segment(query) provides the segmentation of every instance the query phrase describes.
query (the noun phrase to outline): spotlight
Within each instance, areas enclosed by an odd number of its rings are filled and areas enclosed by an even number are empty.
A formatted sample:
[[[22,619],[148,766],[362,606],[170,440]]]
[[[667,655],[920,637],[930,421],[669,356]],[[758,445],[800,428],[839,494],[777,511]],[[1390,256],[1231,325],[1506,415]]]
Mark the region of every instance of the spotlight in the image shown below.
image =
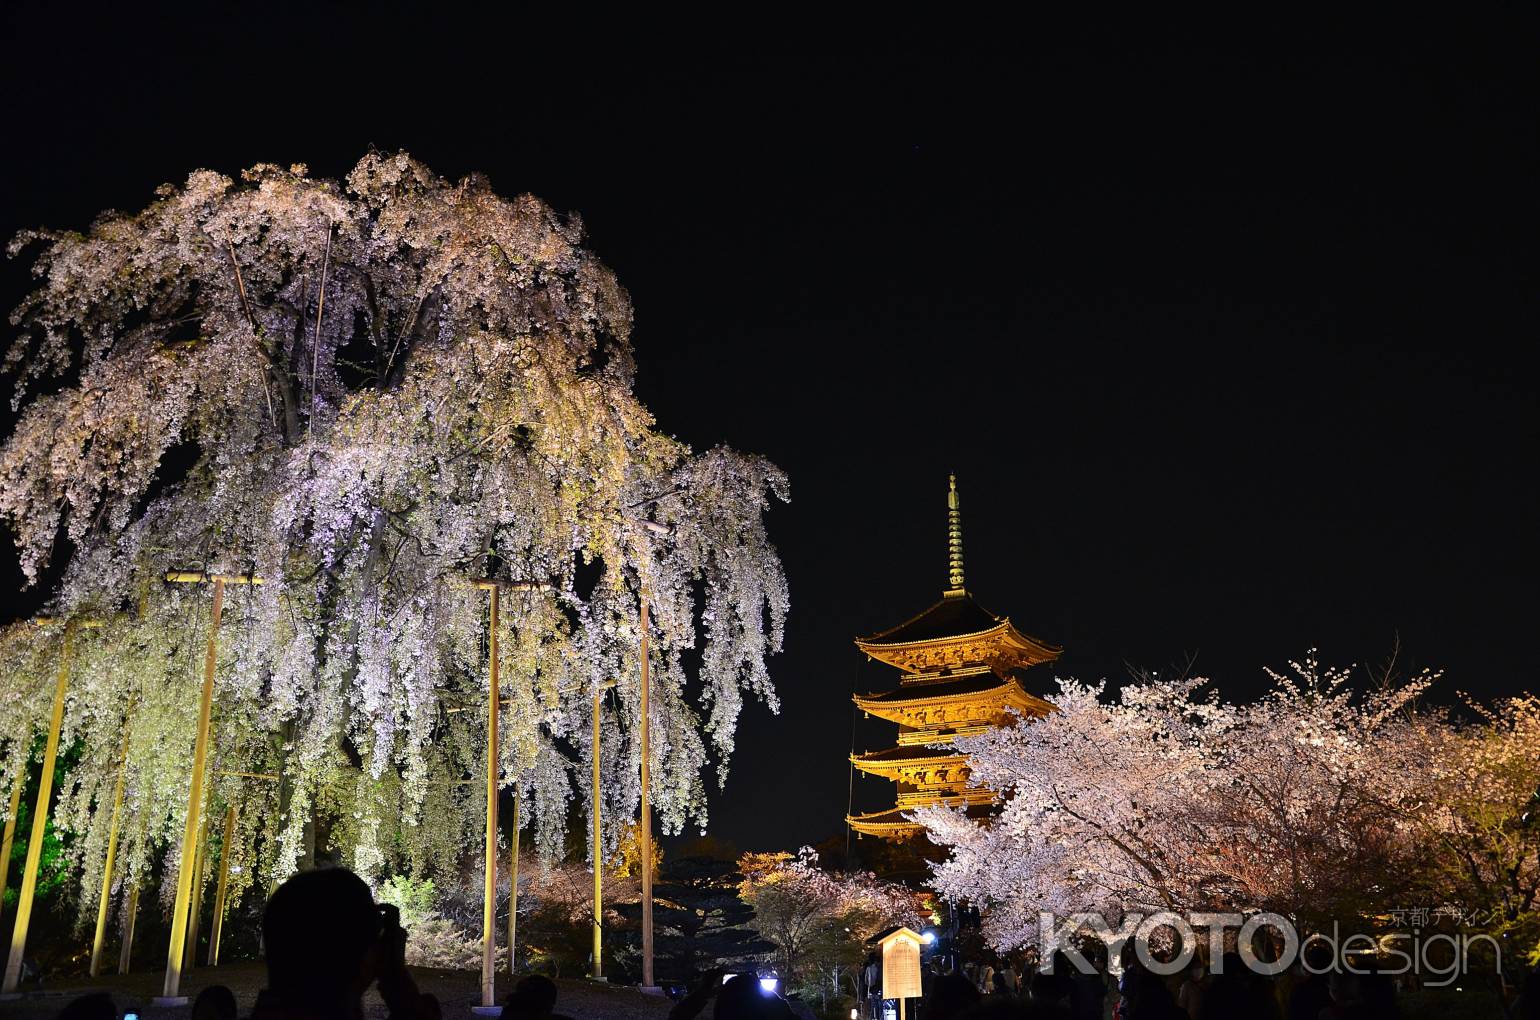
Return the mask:
[[[758,982],[763,993],[767,995],[772,995],[776,994],[778,986],[778,979],[774,977],[760,977]]]
[[[926,945],[933,945],[937,939],[934,931],[927,930],[921,934],[921,942]]]

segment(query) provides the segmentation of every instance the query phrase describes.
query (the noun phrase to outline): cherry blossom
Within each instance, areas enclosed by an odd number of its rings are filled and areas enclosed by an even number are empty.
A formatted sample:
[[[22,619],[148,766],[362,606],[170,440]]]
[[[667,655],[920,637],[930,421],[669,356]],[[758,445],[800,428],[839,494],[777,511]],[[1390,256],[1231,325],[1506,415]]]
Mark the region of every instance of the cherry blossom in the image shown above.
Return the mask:
[[[786,477],[768,461],[721,448],[698,453],[661,431],[635,395],[629,295],[582,242],[582,224],[530,196],[503,198],[480,176],[447,182],[405,154],[369,153],[343,181],[312,179],[305,167],[256,166],[237,179],[200,169],[137,214],[105,213],[86,232],[32,231],[15,240],[12,253],[37,244],[36,288],[12,315],[18,425],[0,450],[0,505],[30,584],[50,577],[48,616],[101,621],[76,633],[65,738],[83,749],[61,792],[56,822],[71,832],[85,891],[99,879],[113,784],[121,764],[128,779],[120,859],[137,881],[161,845],[175,850],[185,804],[209,607],[207,587],[163,583],[168,569],[254,573],[266,583],[229,587],[220,632],[208,807],[237,805],[236,884],[282,878],[317,848],[330,850],[370,878],[396,869],[447,876],[479,841],[487,695],[487,601],[475,578],[500,580],[501,783],[518,787],[539,847],[556,853],[587,747],[593,693],[605,695],[605,812],[630,818],[638,803],[640,603],[650,604],[653,804],[666,832],[707,822],[707,775],[725,782],[745,697],[778,707],[766,660],[780,648],[788,602],[786,580],[763,520],[770,502],[787,499]],[[26,622],[3,633],[8,669],[0,685],[0,782],[10,784],[48,717],[63,628]]]

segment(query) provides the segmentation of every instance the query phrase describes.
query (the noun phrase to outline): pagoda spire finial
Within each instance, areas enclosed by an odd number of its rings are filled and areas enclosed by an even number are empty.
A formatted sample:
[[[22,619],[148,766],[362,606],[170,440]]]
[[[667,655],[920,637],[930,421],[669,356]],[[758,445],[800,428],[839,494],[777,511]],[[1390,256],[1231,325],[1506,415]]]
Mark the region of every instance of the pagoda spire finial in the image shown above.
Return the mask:
[[[947,594],[960,594],[965,590],[960,499],[957,491],[955,474],[949,475],[948,514],[948,541],[949,587]]]

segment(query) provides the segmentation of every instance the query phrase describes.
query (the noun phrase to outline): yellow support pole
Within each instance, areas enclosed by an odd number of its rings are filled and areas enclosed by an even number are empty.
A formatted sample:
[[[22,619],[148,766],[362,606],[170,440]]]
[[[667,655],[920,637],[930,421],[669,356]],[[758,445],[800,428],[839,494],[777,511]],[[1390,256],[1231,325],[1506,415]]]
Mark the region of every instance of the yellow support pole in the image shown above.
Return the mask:
[[[224,576],[215,576],[212,615],[206,650],[205,671],[186,816],[179,860],[177,894],[172,917],[172,928],[162,995],[151,1001],[160,1006],[185,1005],[189,999],[179,994],[188,918],[196,863],[196,843],[199,830],[212,707],[213,689],[217,663],[217,644],[226,580]],[[201,573],[168,575],[168,580],[188,581],[205,579]]]
[[[131,961],[140,888],[137,882],[130,890],[125,910],[124,921],[122,927],[122,939],[117,974],[127,976],[130,972]]]
[[[640,821],[642,885],[641,897],[642,919],[642,985],[647,991],[656,988],[654,977],[654,951],[652,873],[652,840],[649,787],[650,764],[649,619],[648,599],[644,593],[640,603],[640,784],[641,788]]]
[[[481,978],[482,990],[481,1005],[472,1009],[479,1015],[490,1015],[498,1009],[495,996],[495,964],[496,950],[495,909],[498,828],[497,821],[499,778],[499,737],[498,728],[500,695],[498,638],[499,624],[499,589],[496,582],[478,582],[478,587],[488,590],[490,595],[489,682],[487,740],[483,926]]]
[[[209,831],[208,826],[208,816],[204,814],[195,856],[194,884],[189,912],[188,931],[183,959],[183,971],[187,972],[192,970],[196,963],[196,951],[200,935],[203,891],[206,884],[205,870],[206,872]]]
[[[185,1005],[190,999],[179,994],[180,982],[193,880],[192,865],[201,819],[203,785],[210,731],[213,687],[217,661],[217,641],[226,584],[257,585],[264,583],[264,579],[253,574],[235,575],[208,573],[204,571],[170,571],[163,576],[168,583],[214,583],[214,598],[206,654],[204,682],[201,696],[199,726],[195,743],[192,777],[189,792],[189,805],[180,849],[177,896],[172,918],[172,929],[162,996],[154,998],[151,1003],[160,1006]]]
[[[516,782],[513,797],[510,860],[510,892],[508,938],[508,960],[510,976],[516,973],[516,947],[518,890],[520,839],[520,797],[519,788]]]
[[[207,965],[214,968],[218,963],[224,916],[227,910],[227,889],[236,814],[235,805],[231,804],[226,809],[220,854],[220,861]]]
[[[9,953],[0,994],[14,997],[17,993],[36,886],[37,873],[48,815],[67,692],[76,621],[72,620],[65,624],[62,653],[56,683],[49,734],[47,739],[20,889],[18,906]]]
[[[21,796],[26,774],[25,762],[23,761],[19,773],[14,777],[2,839],[0,837],[0,904],[2,904],[7,887],[9,864],[14,842],[15,829]]]
[[[126,719],[122,755],[116,782],[112,812],[94,935],[89,975],[94,978],[100,974],[118,838],[119,823],[124,795],[126,772],[126,761],[129,748],[128,723]]]
[[[603,978],[602,957],[602,841],[601,818],[601,693],[597,688],[593,696],[592,719],[592,837],[593,893],[592,944],[593,965],[592,976],[596,981]]]

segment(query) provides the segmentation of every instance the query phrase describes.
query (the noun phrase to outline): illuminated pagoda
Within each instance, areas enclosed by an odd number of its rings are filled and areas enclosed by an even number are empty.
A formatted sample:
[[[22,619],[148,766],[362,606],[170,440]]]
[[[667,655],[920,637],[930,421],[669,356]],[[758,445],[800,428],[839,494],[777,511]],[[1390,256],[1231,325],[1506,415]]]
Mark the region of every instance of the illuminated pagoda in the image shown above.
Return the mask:
[[[918,807],[940,804],[965,806],[969,813],[983,818],[993,810],[995,795],[987,789],[968,788],[969,767],[966,754],[937,745],[1011,721],[1012,708],[1027,717],[1042,717],[1054,706],[1024,689],[1021,678],[1030,667],[1057,659],[1062,649],[1020,632],[1009,620],[983,609],[965,588],[959,495],[952,475],[948,498],[949,585],[941,600],[900,625],[854,642],[864,654],[902,671],[898,687],[885,692],[853,696],[862,712],[898,724],[897,744],[893,748],[850,756],[853,767],[897,783],[896,806],[873,813],[847,816],[847,823],[859,833],[904,842],[923,832],[922,826],[903,817]]]

